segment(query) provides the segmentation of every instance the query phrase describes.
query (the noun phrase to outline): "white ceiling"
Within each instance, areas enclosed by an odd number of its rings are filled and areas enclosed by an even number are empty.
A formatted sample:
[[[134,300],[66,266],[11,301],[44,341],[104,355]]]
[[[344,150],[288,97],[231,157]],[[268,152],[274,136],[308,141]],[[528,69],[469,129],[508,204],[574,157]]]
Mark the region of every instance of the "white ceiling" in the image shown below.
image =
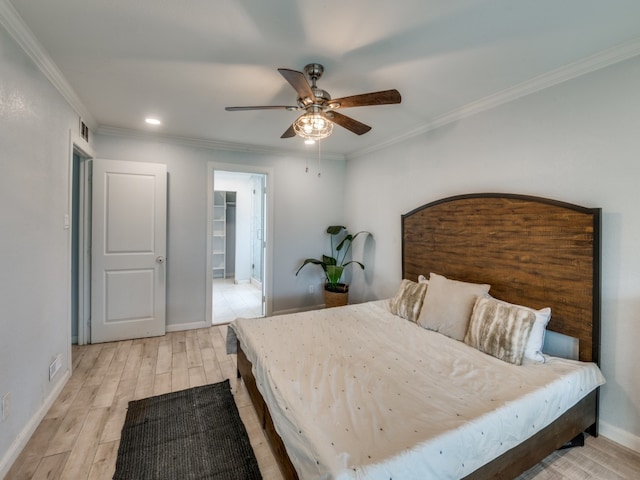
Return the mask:
[[[302,71],[306,63],[319,62],[325,66],[325,74],[318,84],[335,97],[395,88],[403,95],[401,105],[352,108],[340,111],[374,127],[361,138],[337,126],[332,136],[321,143],[324,153],[348,154],[366,151],[502,101],[618,59],[640,53],[640,0],[235,0],[9,0],[79,98],[98,129],[126,129],[193,138],[217,144],[246,144],[257,148],[305,151],[300,138],[279,139],[297,115],[288,111],[225,112],[224,106],[295,104],[296,93],[277,71],[278,66]],[[157,128],[145,126],[143,119],[152,114],[164,122]]]

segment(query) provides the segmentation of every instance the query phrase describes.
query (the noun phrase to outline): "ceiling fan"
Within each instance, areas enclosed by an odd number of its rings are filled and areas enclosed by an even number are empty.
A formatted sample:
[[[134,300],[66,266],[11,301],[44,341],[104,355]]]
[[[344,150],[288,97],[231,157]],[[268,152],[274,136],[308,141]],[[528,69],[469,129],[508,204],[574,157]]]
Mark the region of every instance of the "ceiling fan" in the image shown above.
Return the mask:
[[[319,88],[316,83],[324,71],[324,67],[316,62],[305,66],[304,72],[283,68],[278,69],[281,75],[288,81],[298,94],[297,105],[249,106],[225,107],[226,111],[267,110],[276,110],[283,109],[291,111],[306,111],[282,134],[281,138],[290,138],[298,135],[309,141],[313,141],[328,137],[332,133],[334,123],[358,135],[366,134],[372,127],[336,111],[342,108],[394,104],[401,103],[401,95],[396,89],[368,93],[333,99],[326,90]],[[306,76],[310,79],[311,85],[307,80]]]

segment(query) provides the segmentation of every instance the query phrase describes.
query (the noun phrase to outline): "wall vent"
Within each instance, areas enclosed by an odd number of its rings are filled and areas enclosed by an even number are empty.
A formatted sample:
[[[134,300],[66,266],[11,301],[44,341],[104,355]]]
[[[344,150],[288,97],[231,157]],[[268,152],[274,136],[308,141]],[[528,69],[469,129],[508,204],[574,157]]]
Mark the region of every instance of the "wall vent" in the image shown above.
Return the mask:
[[[89,130],[87,125],[80,118],[79,123],[80,136],[87,142],[89,141]]]

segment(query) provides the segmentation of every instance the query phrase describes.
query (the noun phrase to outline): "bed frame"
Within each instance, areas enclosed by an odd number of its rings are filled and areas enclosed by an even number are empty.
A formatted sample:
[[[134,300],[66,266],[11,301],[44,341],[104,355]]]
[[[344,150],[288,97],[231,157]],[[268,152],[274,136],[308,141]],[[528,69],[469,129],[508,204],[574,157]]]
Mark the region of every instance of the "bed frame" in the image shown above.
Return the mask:
[[[552,316],[548,329],[577,339],[579,360],[599,363],[600,295],[600,209],[588,208],[543,198],[511,194],[471,194],[446,198],[422,206],[402,216],[402,277],[416,281],[419,276],[435,272],[456,280],[491,284],[491,295],[504,300],[536,308],[551,307]],[[555,421],[532,437],[470,474],[464,479],[513,479],[583,432],[597,436],[598,388]],[[251,365],[238,343],[237,372],[243,379],[285,478],[298,479],[252,374]]]

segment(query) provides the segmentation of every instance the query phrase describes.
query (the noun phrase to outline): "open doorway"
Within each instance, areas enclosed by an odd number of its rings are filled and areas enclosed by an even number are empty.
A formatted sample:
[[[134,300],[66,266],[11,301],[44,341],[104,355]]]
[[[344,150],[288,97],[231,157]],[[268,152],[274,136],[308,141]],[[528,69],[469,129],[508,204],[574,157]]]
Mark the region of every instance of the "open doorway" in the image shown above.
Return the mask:
[[[267,186],[268,177],[267,173],[252,171],[236,171],[214,168],[212,174],[212,212],[210,244],[211,308],[212,324],[222,324],[227,323],[238,317],[256,318],[267,315],[266,263],[267,201]]]
[[[91,161],[94,157],[94,153],[86,142],[71,131],[70,136],[69,183],[70,187],[69,196],[69,216],[67,225],[65,217],[65,228],[70,228],[70,300],[71,344],[83,345],[89,342],[90,328],[89,322],[90,318],[90,244],[91,218],[90,214],[91,204],[91,184],[89,180],[91,172]]]

